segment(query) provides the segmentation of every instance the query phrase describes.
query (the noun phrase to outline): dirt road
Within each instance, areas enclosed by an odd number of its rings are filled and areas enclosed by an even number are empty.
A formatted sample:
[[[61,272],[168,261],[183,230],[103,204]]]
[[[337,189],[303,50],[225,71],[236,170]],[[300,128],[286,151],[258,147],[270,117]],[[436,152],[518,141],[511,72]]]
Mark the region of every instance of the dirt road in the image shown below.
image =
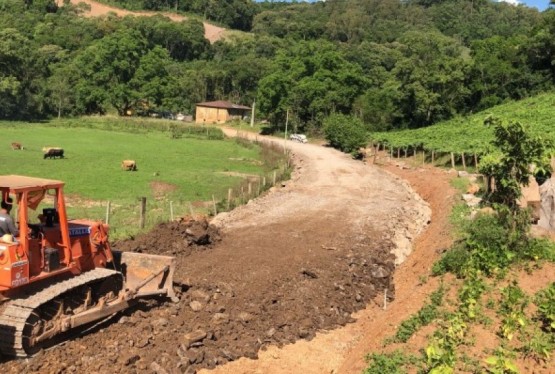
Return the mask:
[[[395,295],[393,277],[396,243],[401,246],[400,256],[408,250],[407,245],[430,220],[430,209],[404,182],[384,170],[366,165],[332,149],[316,145],[288,143],[294,154],[295,170],[292,180],[267,195],[215,220],[223,239],[218,241],[217,229],[212,226],[204,229],[211,235],[206,246],[187,246],[186,236],[200,228],[177,223],[163,225],[147,235],[119,245],[123,249],[176,255],[178,264],[177,279],[183,283],[181,301],[175,304],[151,302],[118,318],[117,322],[91,334],[70,341],[27,360],[5,362],[0,367],[9,372],[96,372],[100,373],[157,372],[194,372],[201,368],[213,368],[242,357],[257,358],[259,350],[274,346],[280,347],[296,341],[313,339],[318,331],[330,330],[354,321],[352,313],[382,299],[386,289],[390,303]],[[284,361],[282,368],[272,355],[274,372],[297,372]],[[311,360],[325,362],[329,360],[314,353]],[[264,365],[257,372],[269,372]],[[306,357],[296,356],[298,360],[305,361]],[[254,372],[248,367],[242,372]],[[337,357],[336,366],[342,363]]]
[[[157,12],[141,11],[143,12],[130,11],[123,9],[110,6],[90,0],[71,0],[72,4],[76,5],[80,3],[84,3],[90,7],[90,10],[85,12],[84,15],[88,17],[95,17],[102,16],[113,13],[121,17],[129,15],[140,16],[151,16],[161,14],[169,18],[174,21],[179,22],[186,20],[188,18],[171,12]],[[226,29],[203,21],[203,23],[205,30],[205,38],[209,40],[211,44],[222,38]],[[63,0],[57,0],[57,5],[62,6],[63,4]]]

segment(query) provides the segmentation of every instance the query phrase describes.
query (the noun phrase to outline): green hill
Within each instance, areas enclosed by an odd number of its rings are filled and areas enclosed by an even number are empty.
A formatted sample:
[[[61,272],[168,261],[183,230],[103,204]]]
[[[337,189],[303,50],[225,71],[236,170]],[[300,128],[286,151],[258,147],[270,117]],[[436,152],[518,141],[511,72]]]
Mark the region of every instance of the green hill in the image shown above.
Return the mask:
[[[555,93],[548,93],[539,95],[528,99],[502,104],[467,117],[459,117],[428,127],[411,130],[406,130],[391,132],[378,132],[370,134],[372,141],[386,144],[394,148],[414,148],[440,152],[473,153],[479,153],[483,152],[492,139],[492,130],[484,125],[484,119],[491,115],[507,121],[517,121],[528,126],[531,133],[545,137],[555,141],[555,125],[554,121]]]

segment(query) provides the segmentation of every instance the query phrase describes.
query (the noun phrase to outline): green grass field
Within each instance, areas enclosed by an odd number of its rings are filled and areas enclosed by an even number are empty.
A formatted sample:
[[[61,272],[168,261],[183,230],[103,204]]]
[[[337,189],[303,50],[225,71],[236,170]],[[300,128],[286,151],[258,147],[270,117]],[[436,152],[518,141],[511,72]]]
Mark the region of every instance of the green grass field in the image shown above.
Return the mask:
[[[44,124],[0,122],[3,142],[0,146],[0,174],[16,174],[61,180],[67,183],[65,189],[69,202],[68,212],[72,218],[89,218],[104,219],[106,202],[110,200],[114,211],[110,222],[118,237],[135,232],[138,212],[138,198],[146,196],[148,209],[147,226],[169,217],[169,200],[174,205],[176,215],[189,214],[191,206],[201,206],[200,202],[211,201],[213,196],[220,200],[226,197],[228,188],[237,186],[244,180],[246,175],[261,175],[266,171],[262,164],[260,148],[230,139],[214,140],[184,137],[175,139],[171,126],[176,126],[175,121],[153,121],[153,130],[149,130],[147,121],[138,122],[137,128],[132,127],[133,121],[126,120],[85,118],[71,121],[54,121]],[[55,146],[64,148],[65,159],[43,159],[43,146]],[[121,162],[124,158],[137,161],[138,172],[121,171]],[[10,142],[20,142],[25,149],[17,152],[11,149]],[[167,132],[160,124],[167,122]]]
[[[453,152],[482,153],[493,138],[492,130],[483,124],[486,117],[490,115],[500,118],[506,121],[517,121],[528,126],[532,134],[538,135],[555,141],[555,128],[553,116],[555,105],[555,93],[547,93],[523,100],[500,105],[470,116],[457,118],[424,128],[385,133],[371,133],[371,139],[375,142],[385,143],[395,148],[414,148],[444,152]]]

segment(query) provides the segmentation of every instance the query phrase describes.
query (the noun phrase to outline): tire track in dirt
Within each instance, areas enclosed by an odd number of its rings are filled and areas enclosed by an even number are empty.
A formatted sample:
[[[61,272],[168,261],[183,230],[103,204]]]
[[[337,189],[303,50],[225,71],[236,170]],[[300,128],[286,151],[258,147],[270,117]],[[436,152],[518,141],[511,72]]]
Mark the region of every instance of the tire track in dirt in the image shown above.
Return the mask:
[[[303,373],[307,374],[336,373],[345,374],[360,373],[365,367],[364,356],[368,353],[381,350],[381,346],[384,339],[394,334],[398,325],[405,319],[423,306],[429,294],[437,288],[437,279],[432,279],[422,282],[422,276],[430,273],[430,269],[442,250],[451,244],[450,226],[448,217],[457,194],[449,182],[454,176],[442,170],[430,167],[422,168],[411,168],[386,162],[384,157],[385,164],[380,167],[389,173],[408,182],[432,208],[432,217],[430,225],[414,242],[414,250],[407,260],[396,269],[394,279],[396,297],[384,311],[382,294],[368,303],[364,309],[352,314],[356,322],[331,331],[319,332],[312,341],[302,340],[284,347],[272,346],[260,353],[258,361],[244,358],[211,371],[203,371],[202,374],[264,374]]]

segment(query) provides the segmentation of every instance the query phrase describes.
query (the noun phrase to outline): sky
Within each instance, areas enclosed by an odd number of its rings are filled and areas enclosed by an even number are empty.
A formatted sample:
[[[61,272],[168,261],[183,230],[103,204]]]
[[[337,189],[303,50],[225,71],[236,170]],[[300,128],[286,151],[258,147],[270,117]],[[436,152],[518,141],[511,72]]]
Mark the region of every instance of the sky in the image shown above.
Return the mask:
[[[509,3],[515,4],[520,3],[525,4],[530,7],[534,7],[538,8],[538,10],[542,11],[546,9],[547,8],[549,4],[549,0],[503,0]]]

